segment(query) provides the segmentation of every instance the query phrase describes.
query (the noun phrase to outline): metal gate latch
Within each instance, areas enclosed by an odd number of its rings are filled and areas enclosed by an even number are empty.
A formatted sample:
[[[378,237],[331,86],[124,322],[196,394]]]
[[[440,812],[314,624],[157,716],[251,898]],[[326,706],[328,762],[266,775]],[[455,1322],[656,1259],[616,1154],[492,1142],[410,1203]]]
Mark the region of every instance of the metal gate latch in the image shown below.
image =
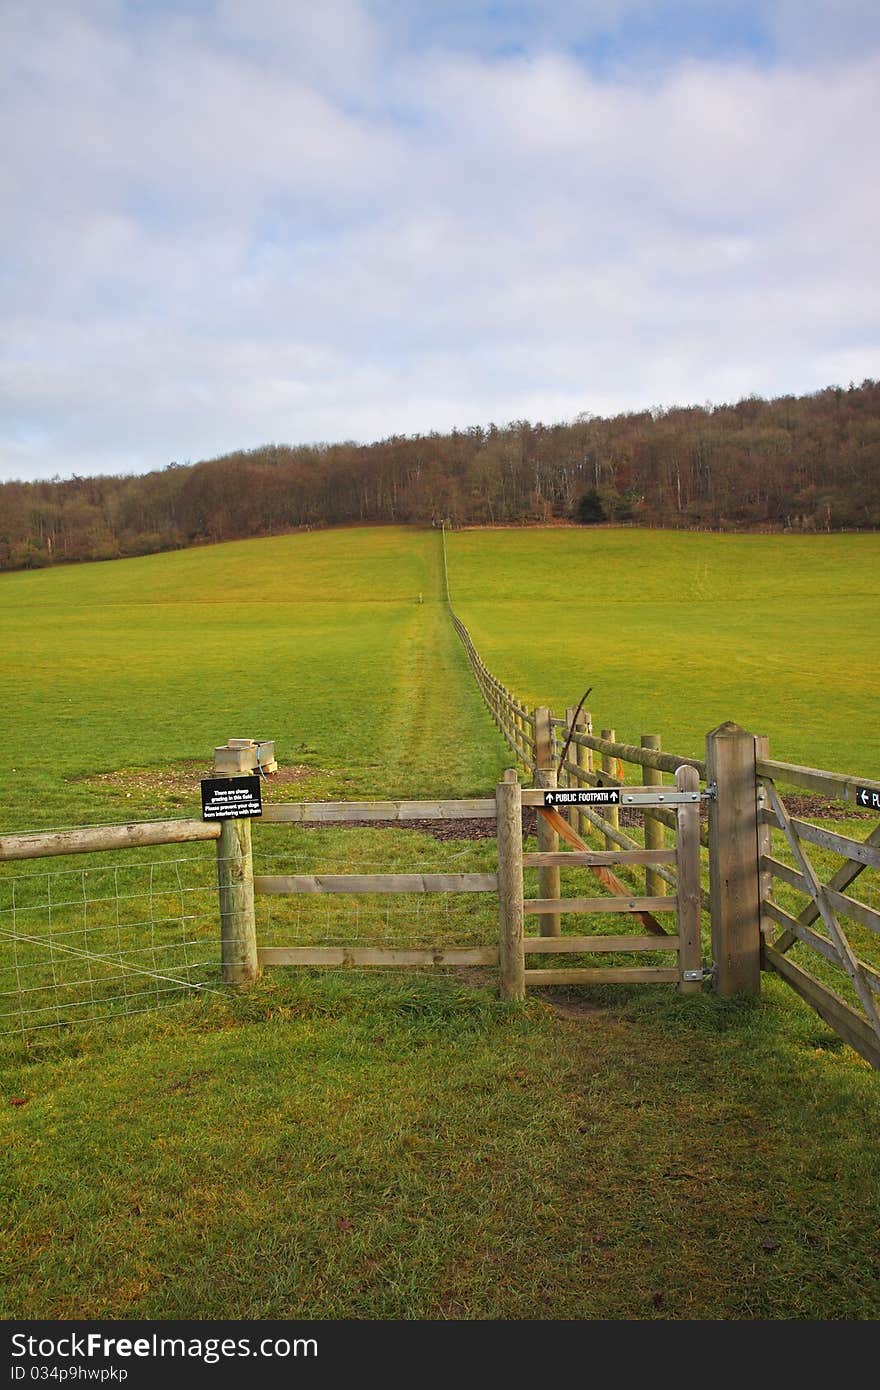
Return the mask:
[[[703,976],[703,970],[702,968],[694,970],[692,969],[682,971],[682,982],[702,982]]]

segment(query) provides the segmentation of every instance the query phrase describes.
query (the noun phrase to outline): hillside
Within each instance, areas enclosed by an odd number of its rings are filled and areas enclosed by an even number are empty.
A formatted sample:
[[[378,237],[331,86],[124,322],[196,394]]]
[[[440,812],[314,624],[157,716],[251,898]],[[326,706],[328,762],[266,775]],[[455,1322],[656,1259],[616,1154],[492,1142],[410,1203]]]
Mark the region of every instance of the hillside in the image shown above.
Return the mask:
[[[0,483],[0,569],[36,568],[67,561],[139,555],[200,544],[345,523],[430,524],[444,517],[454,525],[607,521],[666,527],[723,530],[775,529],[806,532],[876,528],[880,523],[880,382],[866,380],[861,386],[769,400],[751,397],[732,405],[655,409],[605,418],[582,415],[574,423],[549,426],[525,422],[410,437],[392,436],[374,444],[269,445],[186,466],[175,463],[144,476],[78,477],[65,481]]]

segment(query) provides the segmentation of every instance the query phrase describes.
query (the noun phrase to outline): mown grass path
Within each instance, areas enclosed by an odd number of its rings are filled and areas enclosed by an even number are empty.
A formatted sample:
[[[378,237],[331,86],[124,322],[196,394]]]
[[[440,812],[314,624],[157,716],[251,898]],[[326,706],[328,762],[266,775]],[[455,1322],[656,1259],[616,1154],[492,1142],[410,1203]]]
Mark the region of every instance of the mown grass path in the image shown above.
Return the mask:
[[[469,668],[461,644],[452,627],[442,591],[439,540],[431,536],[429,584],[422,604],[416,604],[403,620],[395,651],[389,654],[388,680],[394,698],[385,724],[378,730],[377,769],[384,794],[408,797],[419,795],[465,797],[480,792],[490,794],[496,780],[512,759],[490,719]]]

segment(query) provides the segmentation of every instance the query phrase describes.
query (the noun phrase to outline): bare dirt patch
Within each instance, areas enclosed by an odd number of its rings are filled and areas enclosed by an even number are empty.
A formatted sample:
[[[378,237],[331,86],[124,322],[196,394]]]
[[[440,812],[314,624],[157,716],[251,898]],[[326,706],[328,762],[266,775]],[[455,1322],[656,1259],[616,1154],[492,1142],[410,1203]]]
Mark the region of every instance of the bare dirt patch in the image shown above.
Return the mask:
[[[575,1021],[582,1021],[585,1016],[603,1016],[609,1012],[606,1006],[592,1002],[587,998],[578,997],[572,994],[561,995],[550,989],[544,989],[541,994],[544,1000],[558,1017]]]
[[[163,767],[124,769],[90,775],[76,779],[88,786],[103,787],[126,793],[143,792],[194,798],[199,795],[201,779],[214,776],[212,767],[199,760],[184,760]],[[298,783],[314,775],[319,770],[303,764],[281,768],[263,783],[265,799],[283,799],[272,795],[274,789]]]

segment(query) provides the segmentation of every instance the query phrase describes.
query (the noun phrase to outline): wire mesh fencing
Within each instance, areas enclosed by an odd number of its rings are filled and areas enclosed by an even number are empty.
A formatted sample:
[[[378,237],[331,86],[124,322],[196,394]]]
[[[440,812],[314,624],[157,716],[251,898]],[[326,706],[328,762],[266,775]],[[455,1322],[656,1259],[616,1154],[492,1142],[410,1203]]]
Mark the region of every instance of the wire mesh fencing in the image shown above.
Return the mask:
[[[256,897],[257,936],[260,946],[351,946],[448,948],[454,946],[493,946],[498,940],[498,904],[496,893],[464,892],[258,893]],[[299,876],[345,874],[494,873],[497,868],[497,848],[495,838],[442,842],[423,832],[350,828],[273,830],[254,836],[254,871],[257,884],[263,876]]]
[[[176,1004],[195,991],[204,991],[219,986],[219,939],[215,853],[203,851],[159,859],[112,862],[85,859],[72,867],[4,871],[0,879],[0,1042],[61,1030],[72,1024],[96,1023]]]

